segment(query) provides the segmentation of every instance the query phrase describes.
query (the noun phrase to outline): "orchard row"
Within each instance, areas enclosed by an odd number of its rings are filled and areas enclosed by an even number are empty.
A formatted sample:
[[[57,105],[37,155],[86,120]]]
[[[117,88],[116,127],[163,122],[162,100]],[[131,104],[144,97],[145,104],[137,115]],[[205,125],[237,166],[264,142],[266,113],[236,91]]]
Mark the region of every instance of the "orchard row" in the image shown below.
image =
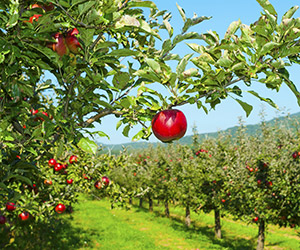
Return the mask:
[[[169,202],[185,207],[187,216],[186,221],[187,225],[191,224],[190,211],[215,212],[216,218],[215,232],[217,237],[221,237],[220,215],[230,214],[236,219],[258,224],[260,229],[260,237],[263,237],[265,224],[274,224],[293,227],[299,226],[300,220],[300,160],[298,132],[279,126],[269,127],[262,123],[260,133],[254,136],[247,135],[242,126],[234,137],[227,135],[220,134],[218,138],[204,140],[200,144],[196,138],[192,147],[178,144],[171,144],[165,147],[150,148],[134,154],[120,156],[124,162],[112,169],[111,176],[114,182],[125,190],[123,194],[129,200],[136,198],[140,198],[140,204],[147,199],[149,203],[149,209],[153,210],[153,199],[165,204],[165,214],[169,215]]]

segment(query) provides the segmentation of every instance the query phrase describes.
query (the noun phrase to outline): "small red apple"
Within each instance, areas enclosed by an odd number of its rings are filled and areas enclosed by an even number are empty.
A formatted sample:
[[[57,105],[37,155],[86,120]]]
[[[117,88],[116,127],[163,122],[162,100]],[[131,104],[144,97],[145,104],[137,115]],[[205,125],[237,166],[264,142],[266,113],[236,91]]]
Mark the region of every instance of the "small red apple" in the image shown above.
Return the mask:
[[[39,112],[37,108],[37,110],[33,109],[31,109],[31,114],[34,115],[35,115]]]
[[[63,169],[63,164],[57,163],[56,163],[54,167],[55,172],[56,171],[59,171]]]
[[[110,181],[108,177],[104,176],[102,177],[102,181],[105,186],[109,185]]]
[[[16,204],[12,202],[7,202],[6,205],[6,209],[9,211],[14,211],[16,208]]]
[[[72,53],[77,54],[79,53],[78,48],[82,48],[76,36],[79,33],[77,29],[75,28],[71,30],[67,33],[65,40],[67,45],[69,49]]]
[[[292,155],[292,156],[295,160],[298,156],[298,152],[296,150]]]
[[[19,214],[19,218],[23,221],[27,220],[29,217],[29,213],[25,211]]]
[[[69,163],[72,164],[75,162],[76,164],[78,161],[78,157],[75,155],[71,155],[69,159]]]
[[[101,189],[102,188],[102,184],[101,181],[97,181],[94,183],[94,187],[97,189]]]
[[[222,199],[221,202],[224,203],[227,201],[224,199]]]
[[[52,49],[52,50],[57,52],[58,55],[62,57],[62,56],[67,54],[69,53],[67,45],[66,45],[64,36],[60,33],[58,32],[53,35],[53,36],[56,41],[57,42],[48,44],[48,47]]]
[[[252,219],[254,220],[252,221],[257,222],[259,219],[260,218],[256,217]]]
[[[66,181],[68,184],[72,184],[73,183],[73,179],[67,179]]]
[[[66,208],[64,204],[59,203],[55,208],[55,211],[60,214],[64,212]]]
[[[185,135],[187,128],[187,121],[185,115],[180,111],[176,109],[171,109],[169,110],[164,110],[158,113],[153,117],[152,122],[152,130],[154,134],[157,138],[163,142],[170,142],[181,138]]]
[[[45,185],[52,185],[53,184],[52,180],[49,180],[45,179],[44,182]]]
[[[57,161],[53,158],[48,161],[48,165],[51,167],[55,166],[56,162]]]
[[[0,215],[0,224],[5,224],[6,222],[6,217],[4,215]]]

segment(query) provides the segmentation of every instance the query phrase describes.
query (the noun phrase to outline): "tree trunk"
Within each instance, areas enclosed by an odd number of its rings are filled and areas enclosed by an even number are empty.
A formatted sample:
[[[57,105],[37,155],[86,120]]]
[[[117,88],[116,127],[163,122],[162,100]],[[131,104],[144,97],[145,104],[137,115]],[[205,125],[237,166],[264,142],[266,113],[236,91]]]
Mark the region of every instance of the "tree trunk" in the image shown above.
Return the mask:
[[[215,220],[215,234],[216,238],[217,238],[221,239],[222,235],[221,234],[221,228],[220,215],[220,211],[217,209],[214,210]]]
[[[190,210],[190,208],[187,204],[186,208],[186,212],[185,223],[187,227],[190,227],[191,223]]]
[[[265,221],[263,220],[261,220],[259,226],[258,238],[257,243],[257,248],[255,249],[259,250],[263,250],[264,249],[265,233]]]
[[[153,212],[153,201],[149,196],[149,211],[152,212]]]
[[[139,201],[139,208],[142,208],[143,206],[143,198],[140,198]]]
[[[130,197],[129,200],[129,204],[132,205],[132,197]]]
[[[165,202],[165,216],[169,218],[170,217],[169,206],[167,199]]]

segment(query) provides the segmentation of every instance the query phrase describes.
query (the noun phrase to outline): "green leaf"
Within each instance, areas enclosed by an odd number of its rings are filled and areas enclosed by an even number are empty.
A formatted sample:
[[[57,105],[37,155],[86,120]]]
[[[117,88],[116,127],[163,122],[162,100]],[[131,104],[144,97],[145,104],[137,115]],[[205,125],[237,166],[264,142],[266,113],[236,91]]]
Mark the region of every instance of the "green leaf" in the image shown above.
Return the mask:
[[[139,54],[137,53],[139,52],[128,49],[117,49],[119,50],[114,50],[109,53],[108,55],[111,56],[117,56],[122,57],[131,56],[135,56]]]
[[[203,39],[203,36],[196,32],[188,32],[190,33],[186,33],[182,35],[183,34],[180,34],[174,37],[173,43],[173,47],[174,46],[180,42],[184,40],[193,39]]]
[[[268,53],[275,47],[280,45],[279,43],[273,42],[269,42],[265,44],[264,44],[260,51],[259,52],[260,57],[262,55],[264,55]]]
[[[96,134],[101,137],[107,137],[109,140],[110,138],[107,134],[102,131],[97,131],[95,132],[90,133],[92,134]]]
[[[128,83],[130,81],[130,77],[129,73],[125,72],[118,72],[118,73],[114,75],[112,82],[115,87],[119,89],[123,89]]]
[[[187,54],[189,55],[185,55],[178,64],[176,68],[176,71],[178,76],[182,74],[184,71],[188,63],[190,58],[191,58],[193,54]]]
[[[97,2],[95,1],[88,1],[87,3],[81,4],[78,6],[79,14],[79,16],[84,15],[84,14],[92,9],[94,5],[96,5]]]
[[[199,17],[196,16],[192,18],[188,18],[185,23],[183,28],[182,29],[182,33],[184,33],[191,27],[195,25],[200,23],[205,20],[211,19],[211,17],[209,17],[203,16]]]
[[[260,100],[265,102],[267,103],[273,107],[277,109],[278,109],[278,107],[271,99],[262,97],[260,95],[254,91],[246,91],[249,93],[260,99]]]
[[[181,16],[183,21],[186,22],[186,17],[184,9],[182,8],[176,3],[176,5]]]
[[[153,59],[148,58],[146,59],[145,60],[145,61],[149,66],[156,74],[160,74],[162,72],[161,69],[160,64]]]
[[[252,106],[247,103],[242,101],[239,99],[234,98],[241,106],[244,110],[246,113],[247,118],[250,114],[253,108]]]
[[[130,1],[127,3],[128,7],[143,7],[148,8],[157,9],[157,6],[151,1],[138,1],[140,2],[134,1]]]
[[[235,21],[230,24],[224,36],[224,39],[229,39],[233,36],[231,35],[234,35],[239,28],[241,24],[241,20],[240,19],[237,21]]]
[[[122,133],[125,137],[129,137],[128,136],[130,129],[130,125],[129,124],[125,126],[122,132]]]
[[[29,185],[32,186],[32,181],[28,178],[17,174],[13,174],[8,176],[4,179],[7,180],[9,180],[13,178],[20,180]]]
[[[287,19],[293,18],[292,17],[294,14],[299,8],[299,6],[294,6],[292,7],[283,15],[282,20]]]
[[[93,141],[92,141],[88,138],[83,138],[78,142],[77,146],[83,150],[84,152],[88,153],[95,154],[97,153],[98,145]]]
[[[277,16],[277,13],[275,9],[271,3],[267,0],[257,0],[257,1],[261,6],[264,10],[266,10],[271,14],[275,16]]]
[[[233,63],[229,58],[225,58],[224,57],[220,58],[217,62],[218,65],[222,67],[229,68],[232,64]]]

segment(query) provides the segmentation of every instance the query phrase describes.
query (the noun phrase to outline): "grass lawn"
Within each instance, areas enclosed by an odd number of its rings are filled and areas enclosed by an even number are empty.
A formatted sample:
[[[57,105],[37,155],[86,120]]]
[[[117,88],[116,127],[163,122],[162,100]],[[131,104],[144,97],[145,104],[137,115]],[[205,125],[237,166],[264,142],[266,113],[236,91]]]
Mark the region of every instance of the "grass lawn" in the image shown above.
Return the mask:
[[[110,203],[106,200],[93,200],[82,197],[79,203],[75,207],[75,212],[71,215],[64,215],[64,219],[67,226],[61,232],[58,245],[55,245],[55,249],[90,249],[113,250],[148,250],[176,249],[187,250],[206,249],[210,250],[219,249],[233,249],[240,250],[255,249],[256,245],[257,229],[256,225],[248,225],[241,222],[232,221],[230,218],[222,218],[222,230],[223,238],[219,240],[214,237],[214,218],[212,214],[192,214],[193,225],[188,229],[183,222],[184,209],[178,207],[170,209],[171,213],[171,218],[166,218],[162,216],[163,212],[163,207],[154,207],[154,212],[150,213],[145,209],[134,207],[130,210],[117,208],[112,210],[110,208]],[[284,229],[269,225],[266,237],[265,249],[287,249],[300,250],[300,241],[299,232],[294,229]]]

